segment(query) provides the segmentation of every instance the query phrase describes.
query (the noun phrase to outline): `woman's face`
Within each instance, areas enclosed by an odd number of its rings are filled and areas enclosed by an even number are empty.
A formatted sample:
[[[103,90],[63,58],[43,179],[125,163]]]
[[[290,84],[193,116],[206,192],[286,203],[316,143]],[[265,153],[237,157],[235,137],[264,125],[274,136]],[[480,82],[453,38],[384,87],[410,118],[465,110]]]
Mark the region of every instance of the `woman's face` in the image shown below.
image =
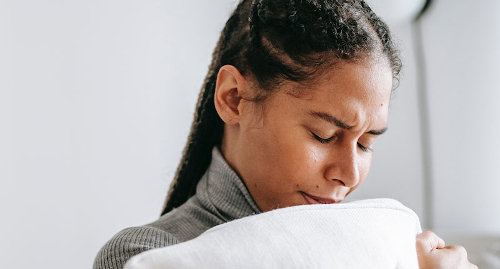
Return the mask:
[[[285,83],[261,104],[243,101],[240,105],[241,113],[237,134],[230,145],[223,144],[223,151],[230,150],[228,161],[243,179],[256,203],[264,211],[296,205],[320,203],[338,203],[359,186],[368,174],[373,154],[372,146],[377,137],[384,132],[387,126],[388,110],[392,86],[392,73],[388,63],[384,60],[374,60],[358,63],[345,63],[337,65],[327,72],[315,83],[307,88],[292,82]],[[301,92],[299,97],[294,92]]]

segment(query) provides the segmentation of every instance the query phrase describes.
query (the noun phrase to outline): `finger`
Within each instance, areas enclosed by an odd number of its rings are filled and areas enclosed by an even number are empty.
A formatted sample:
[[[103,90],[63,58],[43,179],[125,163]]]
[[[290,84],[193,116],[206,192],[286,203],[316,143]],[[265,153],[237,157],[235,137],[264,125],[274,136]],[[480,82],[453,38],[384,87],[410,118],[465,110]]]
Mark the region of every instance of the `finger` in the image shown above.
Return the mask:
[[[444,248],[445,244],[444,240],[439,237],[434,233],[431,231],[426,231],[416,236],[418,237],[416,239],[417,248],[424,250],[426,252],[430,252],[434,250],[435,249]]]
[[[444,240],[436,235],[435,234],[435,238],[437,241],[436,247],[437,249],[444,248],[446,245]]]
[[[444,251],[448,251],[453,255],[450,257],[454,257],[452,259],[456,261],[460,261],[468,265],[467,268],[473,268],[477,269],[478,267],[470,262],[469,263],[467,250],[463,246],[459,245],[453,245],[451,246],[447,246],[444,248],[440,250]]]
[[[467,255],[468,255],[466,250],[465,247],[464,247],[460,245],[450,245],[452,246],[447,246],[442,249],[446,249],[450,250],[458,256],[456,257],[460,257],[466,259],[467,259]]]
[[[437,248],[444,248],[445,246],[445,241],[441,238],[431,231],[425,231],[417,236],[417,239],[421,239],[420,241],[424,244],[426,245],[426,249],[431,250]]]

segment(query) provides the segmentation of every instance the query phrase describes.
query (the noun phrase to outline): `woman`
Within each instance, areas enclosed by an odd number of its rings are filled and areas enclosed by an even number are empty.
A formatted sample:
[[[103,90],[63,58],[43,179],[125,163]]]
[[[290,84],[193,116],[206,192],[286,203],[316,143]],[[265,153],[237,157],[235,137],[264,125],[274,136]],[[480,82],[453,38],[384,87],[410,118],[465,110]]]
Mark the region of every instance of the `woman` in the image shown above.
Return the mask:
[[[388,28],[362,0],[264,0],[258,1],[242,0],[227,22],[213,55],[213,59],[198,101],[195,117],[187,144],[175,178],[172,184],[160,219],[147,225],[125,229],[116,235],[102,248],[95,261],[94,268],[120,268],[132,256],[149,249],[162,247],[192,239],[210,228],[228,221],[277,208],[316,203],[339,203],[362,183],[370,168],[373,141],[387,130],[388,109],[394,81],[398,78],[401,65]],[[418,236],[417,246],[421,268],[442,268],[472,267],[459,247],[444,247],[443,241],[429,231]]]

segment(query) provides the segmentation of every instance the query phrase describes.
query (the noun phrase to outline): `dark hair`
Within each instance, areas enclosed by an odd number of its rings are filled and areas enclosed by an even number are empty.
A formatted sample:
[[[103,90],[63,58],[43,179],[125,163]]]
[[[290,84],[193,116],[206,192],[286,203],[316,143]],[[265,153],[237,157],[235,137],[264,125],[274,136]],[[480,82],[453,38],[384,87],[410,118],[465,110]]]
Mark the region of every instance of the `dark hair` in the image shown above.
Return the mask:
[[[387,57],[393,72],[393,79],[398,80],[401,62],[392,41],[388,26],[362,0],[242,0],[227,21],[214,51],[211,64],[198,100],[190,134],[174,179],[171,185],[163,210],[162,215],[179,206],[195,193],[196,185],[210,164],[212,148],[221,143],[224,124],[216,112],[214,104],[214,96],[216,80],[219,69],[225,65],[233,65],[244,75],[251,75],[262,90],[263,97],[281,82],[285,81],[306,82],[321,74],[321,70],[327,70],[326,66],[339,61],[353,61],[360,60],[373,53],[381,53]]]

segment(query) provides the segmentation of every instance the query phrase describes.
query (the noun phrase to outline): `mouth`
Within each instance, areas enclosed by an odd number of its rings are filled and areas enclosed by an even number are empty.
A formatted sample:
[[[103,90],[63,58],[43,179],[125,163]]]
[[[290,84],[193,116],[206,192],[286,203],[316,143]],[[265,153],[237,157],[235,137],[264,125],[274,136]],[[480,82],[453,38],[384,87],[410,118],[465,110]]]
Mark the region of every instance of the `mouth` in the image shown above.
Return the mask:
[[[342,200],[339,199],[339,200],[327,198],[324,198],[311,195],[301,191],[299,193],[302,195],[308,204],[332,204],[341,202]]]

